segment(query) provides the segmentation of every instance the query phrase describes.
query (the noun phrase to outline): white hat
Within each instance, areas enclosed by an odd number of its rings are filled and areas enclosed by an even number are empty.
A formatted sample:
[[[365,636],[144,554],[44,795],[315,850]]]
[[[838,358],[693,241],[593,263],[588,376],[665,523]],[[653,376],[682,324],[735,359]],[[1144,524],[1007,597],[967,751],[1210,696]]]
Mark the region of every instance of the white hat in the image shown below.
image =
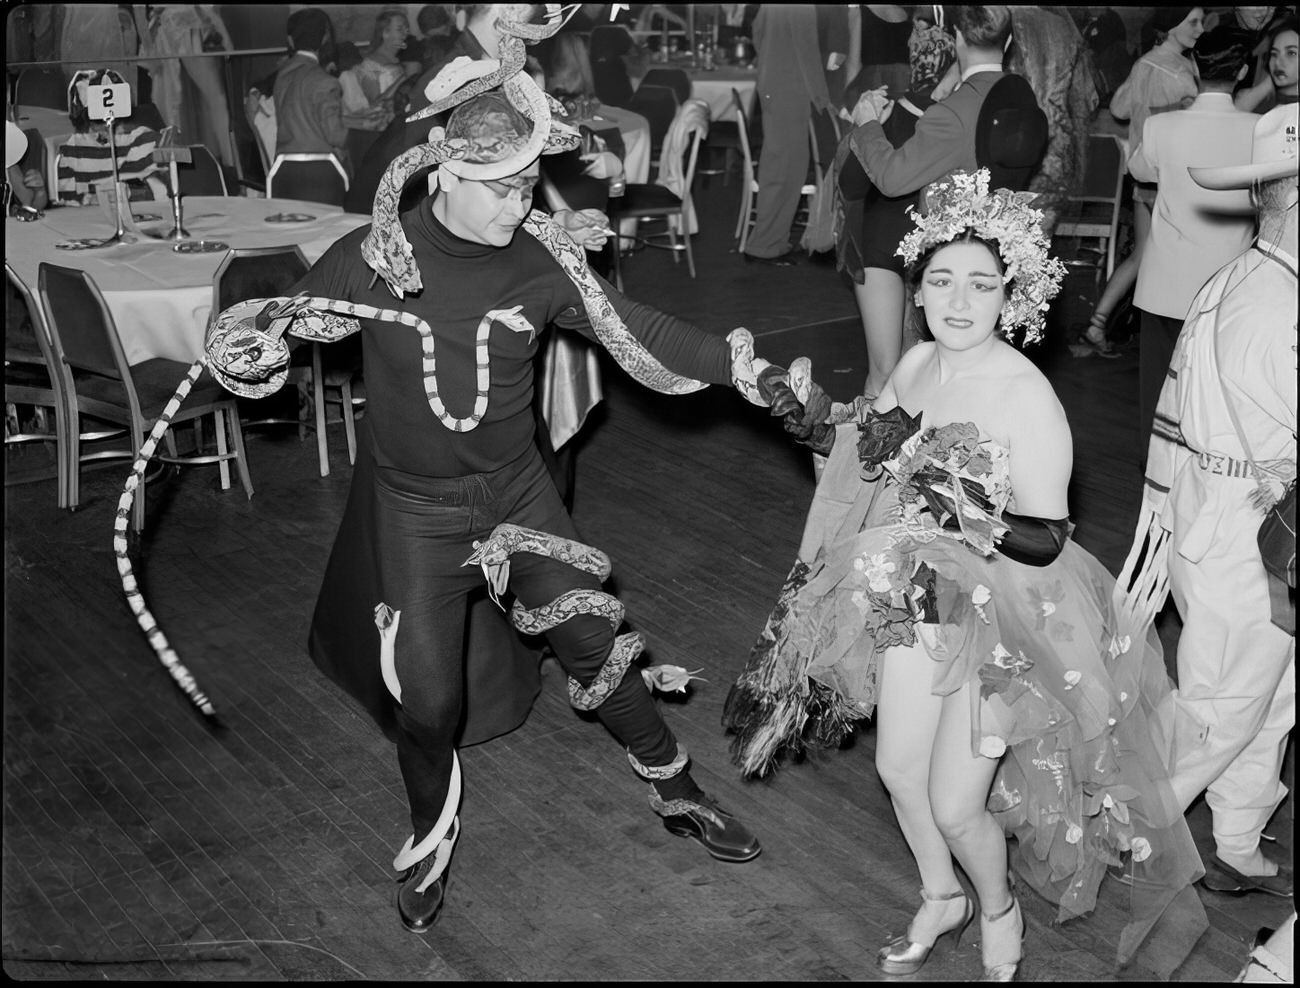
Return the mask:
[[[26,133],[13,122],[6,119],[5,150],[5,167],[7,168],[21,161],[26,152],[28,145],[28,139]]]
[[[1261,116],[1254,126],[1251,163],[1217,167],[1189,167],[1189,174],[1201,186],[1209,189],[1224,190],[1249,188],[1255,183],[1296,176],[1298,163],[1297,124],[1300,117],[1300,104],[1279,105]]]

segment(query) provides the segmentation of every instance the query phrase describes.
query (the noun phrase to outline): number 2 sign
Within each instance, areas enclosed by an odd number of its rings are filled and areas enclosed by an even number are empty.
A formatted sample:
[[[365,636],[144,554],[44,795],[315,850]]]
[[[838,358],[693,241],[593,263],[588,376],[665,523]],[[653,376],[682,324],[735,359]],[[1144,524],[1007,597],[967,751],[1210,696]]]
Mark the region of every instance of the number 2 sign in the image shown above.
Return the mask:
[[[93,120],[105,120],[111,115],[115,120],[131,116],[131,90],[128,84],[121,84],[93,84],[88,87],[85,101],[89,118]]]

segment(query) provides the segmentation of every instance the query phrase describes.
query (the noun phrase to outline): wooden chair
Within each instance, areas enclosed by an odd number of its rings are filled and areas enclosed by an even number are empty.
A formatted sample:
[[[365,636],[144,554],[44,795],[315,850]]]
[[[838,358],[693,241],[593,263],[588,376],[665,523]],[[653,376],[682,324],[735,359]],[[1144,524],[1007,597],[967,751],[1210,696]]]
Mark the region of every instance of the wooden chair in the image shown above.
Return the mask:
[[[129,365],[112,315],[94,280],[84,271],[43,262],[38,267],[38,290],[47,318],[52,348],[70,370],[67,407],[77,426],[68,429],[69,509],[79,504],[80,416],[86,416],[125,427],[131,436],[131,457],[136,458],[147,436],[189,370],[189,364],[157,357]],[[204,370],[173,417],[173,424],[194,423],[195,454],[179,456],[172,430],[165,437],[167,453],[155,454],[160,461],[185,465],[218,464],[223,491],[231,486],[229,467],[233,460],[248,498],[253,494],[236,401]],[[214,416],[217,454],[203,454],[201,422],[204,415]],[[141,532],[145,518],[145,486],[142,478],[134,503],[134,529]]]
[[[1094,269],[1098,288],[1109,280],[1116,266],[1125,173],[1122,145],[1118,136],[1107,134],[1091,134],[1089,141],[1084,173],[1078,194],[1068,197],[1062,206],[1053,235],[1057,238],[1074,238],[1094,243],[1080,246],[1084,252],[1094,255],[1092,259],[1076,258],[1063,261],[1068,266]]]
[[[333,153],[282,153],[274,158],[266,180],[266,194],[268,198],[275,196],[334,205],[342,207],[350,184],[345,168]]]
[[[330,471],[327,437],[327,424],[344,424],[350,462],[356,462],[355,410],[366,401],[355,393],[360,369],[359,357],[347,358],[347,350],[357,351],[356,337],[334,344],[311,343],[297,346],[290,357],[289,378],[297,387],[299,395],[299,416],[291,419],[263,412],[274,399],[238,399],[250,416],[244,420],[244,428],[271,425],[297,425],[301,440],[309,427],[315,430],[320,476],[328,476]],[[251,299],[283,296],[310,268],[298,245],[272,247],[231,249],[222,260],[213,278],[213,316],[239,302]],[[342,412],[338,418],[328,419],[327,404],[339,404]],[[303,418],[304,404],[311,401],[312,415],[310,422]]]
[[[6,427],[5,446],[53,442],[57,482],[57,504],[61,510],[69,507],[70,464],[68,460],[70,409],[68,403],[70,370],[55,353],[42,309],[30,290],[17,276],[6,260],[6,275],[18,301],[25,306],[31,320],[32,336],[6,335],[5,356],[6,369],[5,392],[6,409],[29,405],[44,411],[41,416],[48,424],[49,414],[53,412],[53,432],[39,428],[29,432],[23,430],[21,421],[15,422],[13,429]],[[109,428],[82,432],[79,436],[79,445],[125,436],[125,428]],[[132,456],[129,448],[79,453],[79,462],[107,458],[124,459]]]

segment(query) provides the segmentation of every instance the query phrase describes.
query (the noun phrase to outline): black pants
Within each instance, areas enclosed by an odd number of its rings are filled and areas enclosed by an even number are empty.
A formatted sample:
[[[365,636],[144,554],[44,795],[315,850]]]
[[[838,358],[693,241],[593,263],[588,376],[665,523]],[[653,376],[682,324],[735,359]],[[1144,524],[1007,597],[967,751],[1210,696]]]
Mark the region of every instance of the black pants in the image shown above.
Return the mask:
[[[401,613],[395,648],[395,667],[401,690],[401,708],[397,717],[398,758],[409,799],[416,843],[428,834],[443,808],[450,780],[454,740],[464,701],[463,650],[467,595],[485,579],[479,566],[464,566],[476,540],[486,539],[498,524],[506,522],[581,541],[539,456],[533,449],[518,462],[492,473],[447,480],[418,477],[378,467],[375,496],[380,517],[376,550],[381,565],[382,601]],[[646,766],[671,764],[678,746],[640,676],[632,671],[596,711],[603,724]],[[585,688],[593,681],[612,649],[616,632],[607,618],[578,614],[545,633],[563,669]],[[536,608],[573,589],[599,590],[599,578],[565,563],[528,552],[510,557],[509,589],[526,608]]]
[[[1157,403],[1166,378],[1183,320],[1140,310],[1139,384],[1139,462],[1145,471],[1148,446],[1154,421]]]

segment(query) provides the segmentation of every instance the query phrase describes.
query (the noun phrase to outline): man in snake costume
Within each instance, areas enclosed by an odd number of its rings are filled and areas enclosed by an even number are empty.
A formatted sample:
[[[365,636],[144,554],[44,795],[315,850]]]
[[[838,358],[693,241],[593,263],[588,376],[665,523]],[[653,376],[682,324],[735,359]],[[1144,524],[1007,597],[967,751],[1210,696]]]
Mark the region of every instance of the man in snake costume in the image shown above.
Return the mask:
[[[530,205],[540,154],[573,148],[578,134],[550,116],[555,105],[523,71],[524,42],[552,35],[562,22],[559,7],[548,6],[547,24],[527,24],[528,5],[500,5],[500,60],[455,60],[429,85],[425,116],[455,108],[447,127],[392,162],[377,193],[372,224],[343,237],[326,252],[286,299],[249,300],[217,314],[208,332],[206,366],[230,391],[260,397],[282,386],[290,352],[285,332],[300,340],[334,340],[360,330],[369,398],[349,500],[317,603],[308,647],[319,668],[360,700],[395,741],[414,831],[396,857],[399,917],[411,932],[426,933],[441,910],[458,822],[462,783],[456,745],[485,740],[518,727],[535,697],[537,676],[498,639],[475,641],[473,596],[485,589],[495,603],[512,596],[511,621],[526,635],[543,635],[569,677],[570,703],[597,716],[625,747],[632,769],[650,783],[650,803],[672,834],[693,838],[720,861],[749,861],[761,852],[753,833],[696,786],[685,751],[667,727],[646,685],[681,686],[684,671],[661,665],[627,675],[642,647],[638,633],[619,634],[623,604],[599,588],[611,569],[605,554],[582,543],[536,449],[532,405],[537,332],[551,323],[600,343],[637,381],[664,393],[685,394],[715,383],[732,384],[758,406],[756,376],[765,366],[743,328],[724,339],[624,297],[589,270],[583,250],[565,230]],[[396,204],[409,177],[435,165],[435,194],[399,217]],[[141,605],[136,614],[178,682],[207,704]],[[128,511],[134,472],[118,513]],[[151,454],[162,424],[136,468]]]

